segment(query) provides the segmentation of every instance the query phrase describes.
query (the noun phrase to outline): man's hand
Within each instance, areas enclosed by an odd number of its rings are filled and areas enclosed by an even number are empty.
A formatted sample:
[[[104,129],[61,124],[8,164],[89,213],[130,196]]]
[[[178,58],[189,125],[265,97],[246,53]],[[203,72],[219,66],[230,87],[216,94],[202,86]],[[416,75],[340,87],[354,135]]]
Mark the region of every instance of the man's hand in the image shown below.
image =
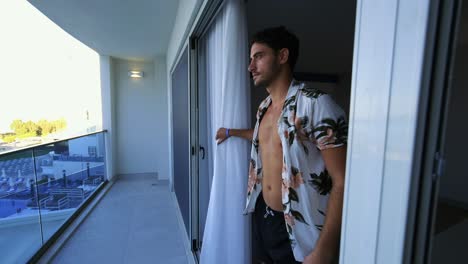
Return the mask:
[[[215,139],[216,140],[218,145],[225,141],[228,138],[232,136],[242,138],[251,141],[253,137],[253,134],[254,130],[252,129],[229,129],[228,135],[227,133],[226,135],[227,128],[222,127],[217,130],[216,134]]]
[[[216,133],[215,140],[216,140],[218,145],[225,141],[229,136],[226,135],[226,128],[222,127],[218,129]]]

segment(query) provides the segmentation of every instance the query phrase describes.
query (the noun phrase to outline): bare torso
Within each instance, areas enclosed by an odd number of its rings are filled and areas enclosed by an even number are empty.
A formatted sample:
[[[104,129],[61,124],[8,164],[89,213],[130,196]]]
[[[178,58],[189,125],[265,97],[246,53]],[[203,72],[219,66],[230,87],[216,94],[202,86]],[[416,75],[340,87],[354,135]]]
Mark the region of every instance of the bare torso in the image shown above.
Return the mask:
[[[266,203],[270,208],[278,211],[282,211],[282,200],[281,196],[282,180],[282,172],[283,158],[281,142],[277,130],[278,132],[277,122],[281,113],[281,108],[276,109],[270,106],[264,115],[259,128],[259,145],[262,164],[262,169],[263,173],[262,184],[263,196]]]

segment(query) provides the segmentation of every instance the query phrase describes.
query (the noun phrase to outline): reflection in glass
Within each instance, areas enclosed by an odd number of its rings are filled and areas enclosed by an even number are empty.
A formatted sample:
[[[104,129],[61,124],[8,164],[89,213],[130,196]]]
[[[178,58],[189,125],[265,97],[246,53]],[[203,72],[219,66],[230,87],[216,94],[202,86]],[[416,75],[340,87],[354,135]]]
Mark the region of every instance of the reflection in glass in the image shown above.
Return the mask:
[[[58,142],[8,154],[0,155],[0,263],[26,263],[37,251],[67,220],[76,210],[106,179],[104,133],[99,133],[65,141]]]
[[[90,195],[105,179],[104,150],[104,146],[102,138],[102,134],[95,134],[63,142],[46,146],[51,151],[46,155],[36,158],[36,164],[38,179],[38,191],[41,198],[40,203],[43,227],[44,241],[48,240],[60,227]]]
[[[33,154],[32,150],[26,150],[0,156],[0,258],[2,263],[24,263],[41,247],[42,243],[41,229],[37,199],[34,184],[36,181],[34,173],[34,169]]]

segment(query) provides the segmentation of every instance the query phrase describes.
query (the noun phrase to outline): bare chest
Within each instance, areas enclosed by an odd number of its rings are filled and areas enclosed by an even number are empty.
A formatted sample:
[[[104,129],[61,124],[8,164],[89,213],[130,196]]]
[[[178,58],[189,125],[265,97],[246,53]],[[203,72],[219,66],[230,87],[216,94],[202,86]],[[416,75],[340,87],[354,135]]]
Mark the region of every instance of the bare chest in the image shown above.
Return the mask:
[[[278,128],[277,123],[281,113],[281,110],[268,109],[263,118],[260,124],[259,129],[259,144],[261,149],[265,151],[266,150],[269,152],[281,152],[281,142],[280,138],[278,134]]]

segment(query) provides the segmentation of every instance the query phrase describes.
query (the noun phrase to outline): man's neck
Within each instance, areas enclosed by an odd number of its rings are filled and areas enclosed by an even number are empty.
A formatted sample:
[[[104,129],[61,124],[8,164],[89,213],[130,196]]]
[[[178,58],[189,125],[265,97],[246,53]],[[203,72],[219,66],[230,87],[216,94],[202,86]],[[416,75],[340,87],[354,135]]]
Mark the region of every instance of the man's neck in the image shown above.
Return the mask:
[[[280,75],[277,79],[268,86],[267,89],[269,93],[272,100],[272,107],[275,108],[282,108],[285,99],[292,80],[292,78],[291,74],[286,74],[288,75],[282,76]]]

